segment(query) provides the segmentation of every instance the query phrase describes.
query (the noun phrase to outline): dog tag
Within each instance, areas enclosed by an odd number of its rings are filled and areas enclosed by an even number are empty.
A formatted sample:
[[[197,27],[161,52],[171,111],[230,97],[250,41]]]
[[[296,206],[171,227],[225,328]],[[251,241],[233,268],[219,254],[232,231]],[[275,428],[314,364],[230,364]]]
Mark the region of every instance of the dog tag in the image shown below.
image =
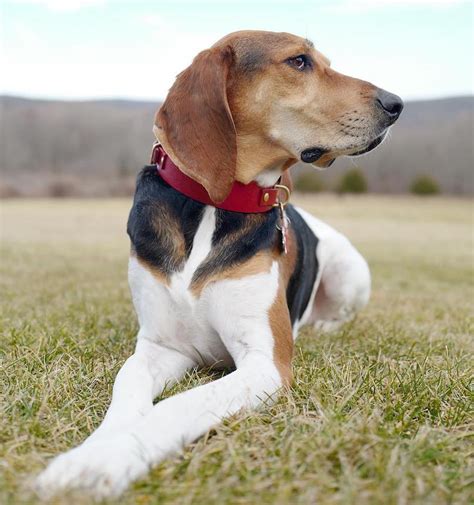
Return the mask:
[[[285,255],[288,253],[288,239],[289,223],[289,219],[286,214],[284,207],[281,202],[279,205],[279,214],[280,212],[279,220],[279,224],[277,227],[281,233],[281,242],[283,251]]]

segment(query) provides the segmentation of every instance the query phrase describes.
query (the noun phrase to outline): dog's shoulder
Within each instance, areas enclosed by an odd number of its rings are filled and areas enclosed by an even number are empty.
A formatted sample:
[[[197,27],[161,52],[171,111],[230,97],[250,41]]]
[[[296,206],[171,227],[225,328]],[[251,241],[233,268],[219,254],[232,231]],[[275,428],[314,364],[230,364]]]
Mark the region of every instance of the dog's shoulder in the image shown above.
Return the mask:
[[[169,186],[157,173],[155,165],[144,167],[137,177],[136,190],[127,225],[127,232],[131,241],[132,253],[149,266],[167,276],[181,267],[188,256],[192,246],[192,242],[205,206],[182,195]]]

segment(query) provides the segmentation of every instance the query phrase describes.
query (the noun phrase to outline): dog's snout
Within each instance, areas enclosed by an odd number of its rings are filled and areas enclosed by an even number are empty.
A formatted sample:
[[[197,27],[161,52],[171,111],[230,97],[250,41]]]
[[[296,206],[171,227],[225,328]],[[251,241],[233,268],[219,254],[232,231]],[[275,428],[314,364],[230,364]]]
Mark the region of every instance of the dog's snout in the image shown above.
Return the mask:
[[[392,93],[390,93],[382,89],[378,89],[375,99],[376,103],[383,109],[385,113],[389,115],[394,122],[400,115],[403,109],[404,105],[402,99],[398,96]]]

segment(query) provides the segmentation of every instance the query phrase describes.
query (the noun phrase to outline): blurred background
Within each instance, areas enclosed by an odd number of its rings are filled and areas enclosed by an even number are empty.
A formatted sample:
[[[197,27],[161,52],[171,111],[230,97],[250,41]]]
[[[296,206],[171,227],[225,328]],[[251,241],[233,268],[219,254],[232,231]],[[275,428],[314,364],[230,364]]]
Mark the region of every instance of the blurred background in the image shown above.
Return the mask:
[[[37,196],[125,196],[132,193],[137,172],[147,162],[153,138],[152,132],[153,116],[178,72],[188,65],[195,54],[228,33],[240,29],[260,29],[291,32],[312,39],[318,49],[328,56],[336,70],[368,80],[403,97],[407,108],[384,145],[366,157],[340,160],[323,174],[303,165],[293,171],[297,189],[304,191],[332,191],[472,195],[474,188],[473,161],[473,3],[461,0],[414,0],[226,1],[1,0],[0,165],[0,197]]]

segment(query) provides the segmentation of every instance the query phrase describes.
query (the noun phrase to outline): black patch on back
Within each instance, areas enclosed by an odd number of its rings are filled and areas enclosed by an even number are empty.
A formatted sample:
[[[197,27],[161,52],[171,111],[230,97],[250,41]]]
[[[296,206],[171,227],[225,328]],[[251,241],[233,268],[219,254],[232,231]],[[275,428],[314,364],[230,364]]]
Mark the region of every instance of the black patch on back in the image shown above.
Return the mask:
[[[168,275],[180,269],[190,253],[195,233],[200,222],[202,213],[205,206],[183,195],[172,188],[159,176],[155,165],[145,166],[138,176],[133,205],[128,220],[127,231],[137,256]],[[184,255],[182,249],[178,252],[171,238],[184,240]],[[170,237],[170,230],[171,226],[176,226],[181,233],[181,237]]]
[[[216,209],[216,226],[212,240],[212,251],[209,257],[195,272],[192,281],[196,282],[203,278],[224,270],[237,264],[245,262],[260,251],[273,249],[277,242],[279,233],[276,227],[278,216],[277,208],[264,213],[248,214]]]
[[[200,223],[205,205],[183,195],[167,184],[158,174],[155,165],[144,167],[138,177],[133,205],[129,217],[127,231],[132,243],[132,247],[139,258],[168,275],[180,270],[183,266],[191,251],[195,234]],[[276,228],[278,213],[276,209],[260,214],[247,214],[216,209],[216,226],[212,239],[212,249],[208,257],[199,267],[194,274],[192,283],[217,272],[221,272],[239,263],[243,263],[261,250],[274,248],[279,238],[279,233]],[[184,253],[177,251],[176,242],[181,243],[184,239]],[[179,236],[175,237],[177,227]]]
[[[291,222],[291,226],[294,230],[296,238],[297,250],[297,256],[295,268],[288,284],[286,294],[292,325],[301,318],[308,305],[314,286],[319,267],[316,255],[316,250],[318,243],[318,239],[298,212],[289,204],[286,208],[287,214]]]

